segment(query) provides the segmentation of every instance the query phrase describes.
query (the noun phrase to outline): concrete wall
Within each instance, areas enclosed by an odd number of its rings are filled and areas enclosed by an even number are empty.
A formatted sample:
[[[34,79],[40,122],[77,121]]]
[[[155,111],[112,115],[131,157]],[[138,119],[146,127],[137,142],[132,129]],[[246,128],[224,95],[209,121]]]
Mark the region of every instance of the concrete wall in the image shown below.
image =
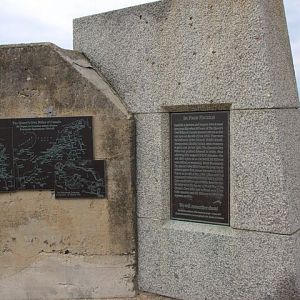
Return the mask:
[[[74,21],[74,47],[85,54],[102,72],[118,92],[136,118],[137,137],[138,267],[138,283],[140,289],[180,299],[273,299],[284,300],[299,299],[300,261],[299,233],[300,151],[300,131],[299,104],[282,0],[209,1],[189,0],[166,0],[123,10],[81,18]],[[200,111],[230,109],[230,180],[231,222],[230,227],[174,221],[169,218],[170,188],[169,125],[169,111]]]
[[[79,116],[86,115],[93,116],[94,153],[96,159],[104,159],[107,163],[107,197],[103,199],[82,199],[56,200],[52,191],[22,191],[0,194],[0,298],[5,300],[34,299],[73,299],[111,297],[128,297],[134,295],[135,273],[135,235],[134,168],[134,121],[123,103],[101,74],[96,72],[85,57],[79,53],[63,50],[51,44],[35,44],[31,45],[0,46],[0,118],[31,117],[43,117],[51,115],[62,116]]]

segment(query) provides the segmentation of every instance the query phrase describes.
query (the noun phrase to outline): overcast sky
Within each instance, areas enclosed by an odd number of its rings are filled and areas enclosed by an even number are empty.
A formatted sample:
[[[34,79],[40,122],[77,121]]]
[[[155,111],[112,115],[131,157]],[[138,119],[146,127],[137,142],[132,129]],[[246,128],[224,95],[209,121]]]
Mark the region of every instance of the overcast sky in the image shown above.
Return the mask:
[[[61,47],[72,49],[72,20],[75,18],[107,11],[150,2],[155,2],[152,0],[0,0],[0,44],[8,44],[38,42],[52,42]],[[300,87],[300,0],[284,0],[292,48],[294,63],[298,80],[298,90]]]

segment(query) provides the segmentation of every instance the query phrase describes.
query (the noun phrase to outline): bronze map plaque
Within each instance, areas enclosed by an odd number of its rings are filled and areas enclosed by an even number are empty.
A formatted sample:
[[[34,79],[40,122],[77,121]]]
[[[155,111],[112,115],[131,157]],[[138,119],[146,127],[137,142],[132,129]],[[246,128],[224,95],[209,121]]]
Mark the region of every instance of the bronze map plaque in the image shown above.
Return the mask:
[[[101,160],[91,160],[79,161],[63,161],[55,163],[55,198],[105,198],[105,161]]]
[[[171,212],[171,219],[185,220],[208,223],[229,225],[229,111],[216,111],[209,112],[171,113]]]
[[[13,165],[9,164],[9,174],[15,173],[15,189],[20,190],[54,190],[54,162],[61,160],[74,160],[93,159],[93,145],[92,122],[92,117],[83,117],[66,117],[44,118],[32,118],[6,119],[0,120],[0,127],[4,127],[8,128],[4,133],[3,129],[0,133],[0,138],[6,141],[1,143],[6,145],[6,149],[12,149],[13,154]],[[12,139],[10,135],[11,132],[9,128],[12,128]],[[0,186],[6,185],[1,181]],[[9,148],[8,144],[12,145]]]
[[[54,162],[60,160],[73,160],[92,159],[93,155],[92,136],[92,119],[89,117],[70,117],[68,118],[51,118],[21,119],[13,120],[12,122],[14,133],[14,141],[13,141],[16,184],[17,189],[54,189]]]

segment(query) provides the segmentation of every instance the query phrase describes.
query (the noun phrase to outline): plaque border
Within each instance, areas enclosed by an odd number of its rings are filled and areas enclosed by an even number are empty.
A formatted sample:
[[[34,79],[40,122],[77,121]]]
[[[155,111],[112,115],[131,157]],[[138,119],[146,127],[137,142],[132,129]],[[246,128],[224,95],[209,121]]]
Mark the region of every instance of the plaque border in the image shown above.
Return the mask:
[[[169,112],[169,153],[170,161],[169,165],[170,171],[170,184],[169,188],[170,192],[170,201],[169,205],[170,213],[170,220],[190,222],[195,223],[215,225],[230,226],[230,168],[230,110],[206,110],[204,111],[187,111],[173,112]],[[228,222],[224,223],[218,222],[212,222],[200,220],[187,219],[183,218],[174,217],[173,214],[172,204],[173,202],[173,174],[172,170],[173,162],[172,147],[173,143],[172,118],[173,115],[184,114],[197,114],[202,113],[200,114],[211,113],[227,113],[227,129],[228,127],[227,136],[227,149],[228,153],[227,168],[227,176],[228,180],[227,185],[228,194],[227,205],[227,216]]]

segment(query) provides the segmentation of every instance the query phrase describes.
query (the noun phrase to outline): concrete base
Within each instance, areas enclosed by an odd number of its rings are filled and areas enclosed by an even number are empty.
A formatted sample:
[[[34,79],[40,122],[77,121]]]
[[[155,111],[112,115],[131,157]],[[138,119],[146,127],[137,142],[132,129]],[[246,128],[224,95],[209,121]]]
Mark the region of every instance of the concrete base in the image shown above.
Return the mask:
[[[41,253],[36,259],[34,263],[15,273],[0,279],[0,299],[12,300],[13,299],[23,300],[76,299],[80,299],[87,298],[91,299],[115,297],[131,297],[135,296],[133,281],[135,272],[133,266],[134,258],[126,256],[94,256],[52,254]],[[133,267],[128,268],[129,264]],[[3,270],[0,271],[3,275]]]
[[[299,299],[299,282],[300,278],[299,257],[300,232],[292,235],[282,235],[233,229],[229,227],[207,225],[177,221],[156,221],[152,219],[140,218],[139,223],[139,235],[144,238],[139,240],[139,289],[164,295],[178,299],[211,300],[249,300],[294,300]]]

